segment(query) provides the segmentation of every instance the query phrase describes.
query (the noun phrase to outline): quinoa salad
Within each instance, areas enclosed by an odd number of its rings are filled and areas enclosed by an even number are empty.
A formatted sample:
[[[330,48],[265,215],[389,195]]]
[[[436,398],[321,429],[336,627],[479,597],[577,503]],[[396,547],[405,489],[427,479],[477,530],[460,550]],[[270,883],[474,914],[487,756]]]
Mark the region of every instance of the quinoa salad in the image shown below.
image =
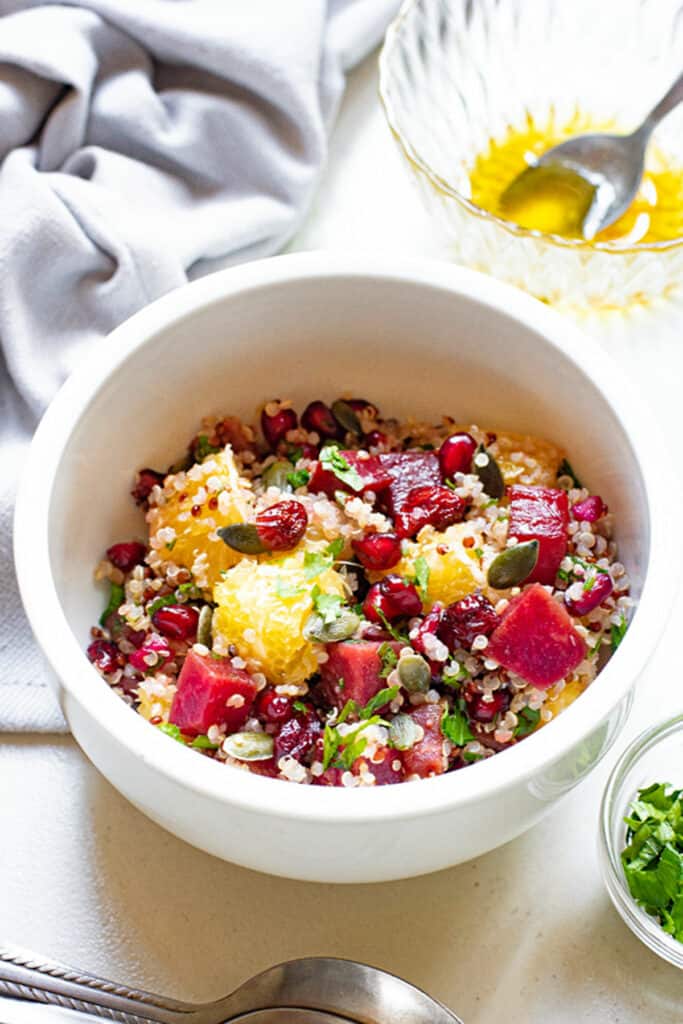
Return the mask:
[[[628,577],[612,538],[613,517],[600,495],[580,481],[562,449],[547,440],[459,422],[446,415],[436,424],[385,418],[371,401],[346,397],[327,405],[315,399],[298,415],[290,401],[269,400],[260,412],[260,430],[232,416],[206,418],[183,458],[165,472],[146,467],[138,472],[131,496],[145,512],[147,537],[113,543],[96,569],[96,579],[109,584],[109,598],[87,649],[88,657],[110,687],[152,726],[203,756],[245,771],[301,784],[362,787],[399,783],[459,770],[523,742],[581,695],[624,636],[631,608]]]

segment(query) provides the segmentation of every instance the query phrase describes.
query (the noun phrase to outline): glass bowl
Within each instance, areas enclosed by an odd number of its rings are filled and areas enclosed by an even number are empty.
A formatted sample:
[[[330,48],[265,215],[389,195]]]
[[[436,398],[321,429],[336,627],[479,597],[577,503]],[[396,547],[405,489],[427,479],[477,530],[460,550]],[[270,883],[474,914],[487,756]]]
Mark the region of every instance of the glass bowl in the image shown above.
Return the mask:
[[[683,3],[678,0],[596,0],[476,0],[406,0],[389,30],[380,58],[380,93],[389,125],[427,205],[455,260],[512,282],[555,306],[613,309],[636,303],[647,304],[677,290],[683,283],[683,240],[629,244],[605,241],[591,244],[522,228],[481,209],[471,201],[470,172],[477,157],[509,131],[533,124],[543,127],[563,126],[580,117],[627,132],[635,128],[680,72],[683,62]],[[683,107],[666,117],[655,133],[655,146],[683,168]]]
[[[676,788],[683,788],[683,713],[646,731],[637,737],[621,756],[609,777],[600,809],[600,860],[604,880],[614,906],[631,931],[652,951],[675,966],[683,969],[683,944],[664,932],[657,920],[646,913],[632,898],[622,868],[620,855],[626,844],[626,826],[623,820],[639,789],[656,782],[669,782]]]

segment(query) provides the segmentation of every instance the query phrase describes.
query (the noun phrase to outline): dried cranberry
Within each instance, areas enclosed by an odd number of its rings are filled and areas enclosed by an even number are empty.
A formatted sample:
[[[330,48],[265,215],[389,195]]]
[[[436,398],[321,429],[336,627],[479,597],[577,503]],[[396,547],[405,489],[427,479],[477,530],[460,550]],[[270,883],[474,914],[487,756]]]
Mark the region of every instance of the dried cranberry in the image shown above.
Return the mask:
[[[117,543],[106,550],[107,557],[112,564],[123,572],[129,572],[137,565],[143,562],[147,551],[146,547],[141,543],[134,541]]]
[[[437,636],[442,619],[444,610],[442,604],[437,602],[415,630],[411,632],[411,643],[414,649],[419,653],[429,657],[428,649],[424,642],[427,635]]]
[[[342,430],[329,407],[321,401],[314,401],[307,406],[301,418],[302,426],[308,431],[316,432],[321,438],[334,439],[342,437]]]
[[[166,639],[155,634],[150,634],[139,648],[131,653],[128,658],[130,664],[142,674],[156,668],[172,657],[172,653]],[[146,659],[151,655],[155,655],[152,665]]]
[[[608,507],[599,495],[590,495],[585,499],[573,505],[571,510],[573,518],[578,521],[583,521],[591,523],[595,522],[608,513]]]
[[[382,571],[392,568],[401,559],[401,542],[395,534],[387,533],[368,533],[362,538],[352,542],[353,548],[363,566],[367,569],[373,571]]]
[[[277,413],[273,415],[269,415],[264,408],[261,414],[261,428],[265,439],[271,449],[275,449],[280,441],[284,439],[287,432],[297,428],[298,424],[298,419],[294,410],[290,408],[279,408]]]
[[[87,657],[102,674],[109,674],[115,672],[119,667],[119,652],[115,645],[109,641],[102,639],[96,639],[87,648]]]
[[[413,536],[426,525],[430,525],[440,532],[454,523],[462,521],[467,510],[467,502],[447,487],[435,486],[426,486],[413,489],[408,496],[401,512],[395,517],[396,534],[402,538]]]
[[[169,605],[157,609],[152,616],[152,621],[157,629],[165,636],[176,640],[187,641],[192,637],[196,636],[199,614],[194,607],[186,605]]]
[[[130,492],[137,505],[142,505],[147,501],[151,492],[155,486],[163,486],[164,476],[165,475],[152,469],[146,468],[139,471],[135,486]]]
[[[258,700],[257,707],[257,714],[272,723],[277,723],[284,722],[292,717],[292,707],[290,699],[282,695],[277,694],[274,689],[268,689],[263,691]]]
[[[499,617],[489,600],[483,594],[471,594],[445,608],[438,632],[439,637],[452,651],[458,647],[470,649],[476,636],[480,635],[489,636],[499,623]]]
[[[322,731],[320,723],[316,717],[311,715],[302,718],[296,717],[290,719],[282,725],[274,741],[275,758],[276,764],[282,756],[290,756],[299,760],[303,759],[310,753]]]
[[[363,605],[364,616],[372,622],[381,622],[383,616],[390,621],[403,617],[411,617],[419,614],[422,609],[422,602],[416,587],[399,576],[390,574],[374,585],[369,590]]]
[[[584,616],[596,608],[613,592],[613,583],[608,573],[604,572],[596,575],[590,589],[584,590],[578,598],[572,598],[566,593],[565,602],[569,611],[576,616]]]
[[[471,468],[472,460],[476,451],[477,445],[476,441],[469,433],[461,432],[452,435],[444,440],[439,451],[439,460],[442,475],[444,479],[452,479],[456,473],[468,473]]]
[[[304,506],[301,502],[294,500],[286,500],[273,505],[259,513],[256,518],[256,529],[260,540],[269,550],[287,550],[295,547],[303,537],[308,523],[308,515]]]
[[[483,723],[493,722],[497,715],[506,711],[510,707],[511,697],[508,691],[504,689],[497,690],[490,695],[490,699],[472,688],[468,687],[464,692],[464,696],[467,706],[469,717],[475,721]]]

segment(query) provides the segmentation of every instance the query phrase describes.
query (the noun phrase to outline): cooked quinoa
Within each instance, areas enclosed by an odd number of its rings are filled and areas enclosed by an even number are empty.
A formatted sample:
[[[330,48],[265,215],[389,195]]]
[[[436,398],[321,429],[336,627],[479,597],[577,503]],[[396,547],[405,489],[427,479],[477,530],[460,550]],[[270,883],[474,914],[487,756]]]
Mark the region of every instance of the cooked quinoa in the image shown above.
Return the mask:
[[[299,417],[289,401],[270,400],[261,410],[260,431],[231,416],[205,420],[183,459],[166,472],[141,469],[131,494],[146,513],[147,539],[114,543],[96,569],[96,579],[110,582],[110,597],[87,653],[114,692],[154,726],[208,758],[263,775],[303,784],[355,787],[407,781],[461,769],[521,742],[580,697],[623,636],[632,607],[627,570],[617,559],[612,515],[600,497],[580,482],[561,448],[540,438],[487,429],[444,416],[438,424],[384,418],[372,403],[349,397],[331,405],[312,401]]]

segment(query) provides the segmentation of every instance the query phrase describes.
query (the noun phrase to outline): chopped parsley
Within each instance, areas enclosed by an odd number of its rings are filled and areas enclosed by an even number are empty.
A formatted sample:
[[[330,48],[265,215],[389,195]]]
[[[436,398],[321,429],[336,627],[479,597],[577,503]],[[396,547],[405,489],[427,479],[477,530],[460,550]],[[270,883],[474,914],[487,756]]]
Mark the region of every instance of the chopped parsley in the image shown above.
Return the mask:
[[[124,603],[125,597],[124,587],[116,583],[111,583],[108,603],[101,615],[99,621],[100,626],[105,626],[109,616],[118,611],[119,607]]]
[[[292,705],[293,709],[298,712],[303,714],[307,714],[308,710],[305,704],[300,701],[295,700]]]
[[[311,592],[311,597],[315,611],[320,615],[325,625],[328,625],[336,621],[340,614],[344,602],[342,597],[336,594],[329,594],[321,592],[317,584],[316,584]]]
[[[151,601],[147,606],[147,615],[151,617],[157,610],[163,607],[176,604],[177,600],[175,594],[171,594],[169,595],[159,596]]]
[[[288,483],[295,489],[306,485],[310,479],[310,473],[304,469],[296,470],[287,474],[286,478]]]
[[[571,478],[575,488],[582,488],[583,486],[568,460],[564,457],[559,467],[557,473],[558,478],[562,476],[567,476]]]
[[[648,914],[657,917],[664,931],[683,943],[683,800],[681,790],[675,790],[668,784],[656,783],[639,790],[636,799],[631,803],[628,816],[624,819],[627,826],[627,844],[621,855],[624,872],[632,897]]]
[[[377,724],[386,724],[376,711],[395,698],[399,690],[398,686],[380,690],[362,709],[354,700],[348,700],[339,714],[335,724],[326,723],[323,737],[323,770],[331,766],[345,770],[351,770],[355,761],[363,754],[368,741],[365,732],[370,726]],[[346,722],[353,715],[361,719],[356,726],[343,734],[339,734],[338,727]]]
[[[189,600],[200,600],[203,596],[200,588],[192,581],[179,585],[176,589],[176,594],[184,596]]]
[[[392,646],[388,642],[383,642],[378,651],[382,666],[380,673],[380,678],[387,678],[398,662],[398,657]]]
[[[287,459],[294,465],[295,465],[303,455],[303,449],[298,446],[290,449],[287,455]]]
[[[462,682],[470,678],[470,674],[463,664],[461,665],[457,672],[444,673],[442,677],[443,684],[455,688],[459,688]]]
[[[624,638],[627,628],[627,622],[625,616],[622,614],[619,624],[612,624],[610,632],[611,646],[613,652],[617,650]]]
[[[473,740],[474,737],[469,727],[469,723],[466,714],[460,708],[456,708],[450,713],[445,713],[441,721],[441,730],[444,736],[450,740],[454,745],[460,747],[469,741]]]
[[[282,575],[278,575],[276,579],[276,593],[279,598],[289,598],[297,596],[305,592],[305,588],[296,584],[286,582]]]
[[[483,558],[484,553],[483,549],[479,547],[475,547],[473,550],[476,557],[480,560]]]
[[[179,742],[183,744],[186,743],[177,725],[167,722],[163,722],[158,725],[159,731]]]
[[[208,435],[202,434],[197,437],[197,438],[193,446],[193,453],[196,461],[201,462],[209,455],[221,451],[220,446],[211,445],[208,438]]]
[[[341,452],[337,446],[328,444],[320,451],[320,463],[323,469],[331,472],[343,483],[350,487],[356,492],[360,492],[364,486],[362,478],[356,469],[352,467],[346,458]]]
[[[393,639],[408,646],[410,642],[408,637],[395,628],[389,621],[386,616],[379,607],[375,609],[379,617],[385,630],[391,635]]]
[[[524,707],[518,714],[518,723],[514,730],[514,736],[518,738],[522,738],[534,731],[540,720],[540,711],[529,707]]]
[[[194,738],[190,744],[190,746],[196,749],[209,749],[213,750],[218,749],[218,745],[211,742],[207,735],[199,735]]]
[[[360,710],[359,717],[363,720],[369,720],[375,713],[375,712],[396,698],[400,689],[399,685],[382,689]]]
[[[321,552],[317,552],[307,551],[304,556],[304,575],[306,580],[310,580],[314,579],[327,569],[332,568],[344,545],[343,538],[338,538],[333,541]]]
[[[415,561],[414,565],[415,573],[414,580],[417,587],[421,590],[423,594],[427,591],[429,583],[430,573],[430,568],[425,558],[421,554]]]
[[[165,544],[167,550],[172,551],[176,544],[178,538],[174,538],[173,540]]]

